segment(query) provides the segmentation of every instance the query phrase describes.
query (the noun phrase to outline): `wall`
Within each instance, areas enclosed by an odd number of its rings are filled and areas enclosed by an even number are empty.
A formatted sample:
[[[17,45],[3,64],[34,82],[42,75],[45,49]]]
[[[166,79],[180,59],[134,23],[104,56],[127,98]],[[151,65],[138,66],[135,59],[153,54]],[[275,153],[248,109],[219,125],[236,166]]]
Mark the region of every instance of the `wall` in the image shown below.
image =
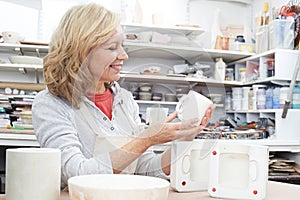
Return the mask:
[[[0,16],[1,20],[0,27],[0,32],[7,30],[19,32],[28,40],[41,40],[46,41],[50,39],[51,34],[58,23],[59,20],[68,7],[78,3],[97,2],[102,4],[112,10],[120,13],[126,9],[126,5],[132,9],[136,0],[115,0],[113,1],[97,0],[29,0],[25,1],[21,0],[14,0],[8,1],[0,0]],[[221,8],[221,17],[220,24],[221,26],[229,24],[244,24],[245,20],[250,16],[250,7],[246,4],[207,0],[177,0],[175,4],[173,0],[139,0],[143,14],[142,23],[148,24],[152,23],[152,15],[156,14],[161,17],[160,23],[171,25],[189,23],[197,24],[203,27],[205,30],[210,31],[215,8]],[[189,1],[190,6],[187,5]]]

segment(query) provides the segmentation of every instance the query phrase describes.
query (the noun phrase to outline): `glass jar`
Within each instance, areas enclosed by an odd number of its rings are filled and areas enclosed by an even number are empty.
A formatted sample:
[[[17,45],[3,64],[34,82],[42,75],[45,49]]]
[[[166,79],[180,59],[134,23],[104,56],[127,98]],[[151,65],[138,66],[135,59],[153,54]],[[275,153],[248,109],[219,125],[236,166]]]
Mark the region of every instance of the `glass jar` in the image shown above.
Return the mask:
[[[229,81],[233,81],[234,79],[233,73],[233,69],[231,68],[226,68],[225,79],[225,80]]]
[[[267,77],[271,77],[275,76],[275,59],[269,59],[265,62],[267,65]]]
[[[239,69],[239,81],[244,82],[246,82],[246,68],[243,68]]]

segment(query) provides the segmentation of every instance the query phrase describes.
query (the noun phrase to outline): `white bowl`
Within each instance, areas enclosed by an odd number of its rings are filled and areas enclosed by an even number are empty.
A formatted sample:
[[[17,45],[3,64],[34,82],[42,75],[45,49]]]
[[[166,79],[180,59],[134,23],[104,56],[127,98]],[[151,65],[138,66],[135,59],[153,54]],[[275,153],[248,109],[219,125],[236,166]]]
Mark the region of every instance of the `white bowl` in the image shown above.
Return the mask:
[[[43,65],[43,59],[41,58],[36,57],[32,56],[10,56],[9,59],[12,64],[28,64],[39,65]]]
[[[95,175],[89,175],[77,176],[73,177],[68,180],[68,184],[70,200],[85,199],[110,200],[122,199],[123,200],[141,200],[145,199],[152,200],[167,200],[169,191],[169,182],[163,179],[159,178],[144,176],[135,175],[113,174],[99,174]]]

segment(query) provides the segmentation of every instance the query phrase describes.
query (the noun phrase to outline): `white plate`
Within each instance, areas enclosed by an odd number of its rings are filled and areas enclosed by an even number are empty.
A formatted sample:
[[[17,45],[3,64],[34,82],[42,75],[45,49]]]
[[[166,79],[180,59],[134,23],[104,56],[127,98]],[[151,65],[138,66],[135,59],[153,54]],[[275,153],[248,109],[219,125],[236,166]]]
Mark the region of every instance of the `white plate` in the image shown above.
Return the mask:
[[[12,64],[28,64],[39,65],[43,65],[43,59],[41,58],[30,56],[10,56],[9,59]]]

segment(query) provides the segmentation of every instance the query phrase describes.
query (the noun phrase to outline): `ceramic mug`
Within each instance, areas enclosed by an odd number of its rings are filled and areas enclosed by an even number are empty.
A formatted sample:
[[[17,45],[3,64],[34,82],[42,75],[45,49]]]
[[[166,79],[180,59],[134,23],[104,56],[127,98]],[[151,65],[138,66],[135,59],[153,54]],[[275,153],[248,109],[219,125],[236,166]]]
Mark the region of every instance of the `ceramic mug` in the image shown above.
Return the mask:
[[[166,108],[152,107],[148,107],[146,110],[146,122],[150,123],[148,124],[159,123],[164,122],[164,121],[166,118],[168,114],[168,110],[170,109]]]
[[[197,118],[199,119],[199,123],[196,125],[200,125],[203,118],[206,112],[206,111],[213,103],[211,100],[197,92],[190,90],[189,93],[181,98],[180,99],[176,107],[176,111],[178,111],[178,116],[180,120],[184,121]]]

